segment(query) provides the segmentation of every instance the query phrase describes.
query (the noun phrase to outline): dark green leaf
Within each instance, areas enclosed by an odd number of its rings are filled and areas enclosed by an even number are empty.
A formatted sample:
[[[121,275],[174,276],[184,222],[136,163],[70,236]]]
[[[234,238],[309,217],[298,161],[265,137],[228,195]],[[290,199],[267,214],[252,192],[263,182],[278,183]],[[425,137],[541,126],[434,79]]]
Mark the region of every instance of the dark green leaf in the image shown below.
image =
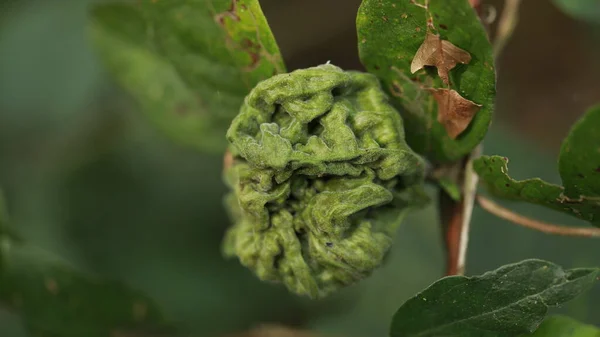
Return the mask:
[[[563,143],[559,159],[559,171],[564,187],[548,183],[538,178],[516,181],[508,175],[507,158],[496,156],[484,156],[474,161],[474,168],[490,192],[497,197],[519,201],[523,201],[548,207],[574,216],[600,227],[600,152],[597,147],[600,142],[600,134],[597,130],[597,126],[600,125],[600,106],[596,106],[588,111],[573,127],[570,133]]]
[[[7,219],[7,214],[6,207],[3,194],[1,190],[0,191],[0,234],[1,234],[3,229],[5,228]]]
[[[285,70],[278,48],[257,0],[213,0],[201,1],[179,0],[166,1],[142,0],[137,4],[110,3],[97,6],[92,13],[92,37],[103,59],[122,86],[132,94],[153,124],[181,143],[195,146],[203,150],[220,151],[225,149],[225,132],[232,118],[237,114],[245,96],[258,82]]]
[[[565,190],[564,195],[569,198],[577,198],[583,196],[596,198],[596,202],[600,203],[600,134],[598,127],[600,124],[600,104],[588,110],[585,115],[574,124],[569,134],[562,144],[559,160],[559,171]]]
[[[600,2],[597,0],[553,0],[554,4],[567,14],[577,19],[582,20],[593,23],[600,23]]]
[[[539,326],[549,307],[558,305],[574,298],[595,282],[600,273],[600,269],[578,269],[564,270],[559,266],[549,262],[538,260],[526,260],[521,262],[504,266],[496,270],[474,277],[454,276],[441,279],[402,305],[394,316],[391,328],[391,336],[405,337],[418,336],[470,337],[515,336],[524,333],[531,333]]]
[[[107,337],[118,336],[135,331],[154,331],[167,328],[164,318],[153,302],[142,294],[118,283],[91,278],[79,272],[65,263],[36,248],[12,242],[5,238],[0,237],[0,255],[2,259],[0,266],[0,303],[21,315],[24,322],[28,329],[37,335],[68,337]]]
[[[364,0],[359,10],[357,19],[358,41],[360,57],[367,70],[377,75],[382,81],[385,88],[404,117],[408,143],[417,152],[423,154],[433,161],[442,162],[455,160],[467,154],[481,142],[490,124],[495,95],[495,74],[492,50],[485,31],[474,11],[466,0],[430,0],[428,9],[418,4],[426,1],[398,1]],[[471,54],[472,59],[468,64],[455,66],[450,72],[450,88],[455,90],[465,98],[482,106],[466,130],[455,139],[450,138],[445,128],[437,120],[437,105],[433,97],[423,88],[441,88],[445,87],[435,70],[421,70],[411,75],[411,63],[418,49],[425,39],[428,29],[428,20],[432,20],[432,28],[428,30]]]
[[[564,316],[553,316],[546,319],[534,333],[521,336],[522,337],[530,336],[531,337],[600,337],[600,329],[594,326],[581,323],[571,318]]]

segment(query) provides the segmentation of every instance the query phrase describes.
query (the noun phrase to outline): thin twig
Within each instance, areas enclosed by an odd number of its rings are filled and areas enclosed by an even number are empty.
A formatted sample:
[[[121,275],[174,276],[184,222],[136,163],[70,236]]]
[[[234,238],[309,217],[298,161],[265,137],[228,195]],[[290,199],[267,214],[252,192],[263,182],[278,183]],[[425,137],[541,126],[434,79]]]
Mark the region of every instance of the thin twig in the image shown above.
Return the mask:
[[[463,275],[465,270],[467,250],[469,237],[471,219],[476,196],[478,181],[478,175],[474,172],[472,164],[474,159],[480,156],[483,150],[483,144],[479,144],[476,148],[470,155],[465,168],[465,175],[463,187],[463,222],[461,229],[459,252],[457,264],[457,275]]]
[[[476,198],[479,205],[485,210],[494,215],[518,225],[539,231],[548,234],[552,234],[566,236],[591,237],[600,237],[600,229],[594,228],[570,227],[547,223],[526,217],[501,206],[493,201],[482,196],[478,195]]]
[[[518,20],[518,11],[521,0],[505,0],[504,8],[500,17],[496,34],[494,41],[493,51],[495,57],[498,57],[513,33],[516,27]]]

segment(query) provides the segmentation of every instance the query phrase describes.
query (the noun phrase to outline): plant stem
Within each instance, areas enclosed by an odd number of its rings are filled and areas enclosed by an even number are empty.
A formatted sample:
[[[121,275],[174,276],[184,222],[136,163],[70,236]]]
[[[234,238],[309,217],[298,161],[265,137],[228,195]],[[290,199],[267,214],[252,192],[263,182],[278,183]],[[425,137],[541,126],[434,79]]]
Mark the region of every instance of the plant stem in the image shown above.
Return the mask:
[[[547,223],[526,217],[501,206],[493,201],[482,196],[478,195],[476,198],[479,205],[485,210],[498,217],[509,221],[515,224],[532,229],[543,232],[547,234],[552,234],[566,236],[591,237],[596,237],[600,238],[600,229],[594,228],[570,227]]]
[[[518,20],[518,11],[521,0],[505,0],[504,8],[500,17],[494,42],[493,48],[494,56],[498,57],[504,47],[512,35],[516,27]]]
[[[472,170],[472,160],[478,157],[482,151],[482,143],[464,160],[460,164],[459,176],[455,178],[460,182],[462,196],[460,201],[455,201],[443,191],[440,191],[440,212],[444,233],[444,238],[446,246],[447,264],[446,275],[463,275],[465,270],[466,259],[470,227],[470,222],[474,204],[478,180],[478,175]]]
[[[463,189],[463,199],[464,203],[463,207],[463,223],[461,231],[461,236],[459,248],[459,252],[457,264],[458,264],[458,270],[460,275],[464,274],[465,268],[470,226],[471,219],[474,206],[479,178],[473,169],[472,163],[475,158],[479,157],[483,150],[483,146],[481,143],[471,154],[467,162],[465,170],[465,175]]]

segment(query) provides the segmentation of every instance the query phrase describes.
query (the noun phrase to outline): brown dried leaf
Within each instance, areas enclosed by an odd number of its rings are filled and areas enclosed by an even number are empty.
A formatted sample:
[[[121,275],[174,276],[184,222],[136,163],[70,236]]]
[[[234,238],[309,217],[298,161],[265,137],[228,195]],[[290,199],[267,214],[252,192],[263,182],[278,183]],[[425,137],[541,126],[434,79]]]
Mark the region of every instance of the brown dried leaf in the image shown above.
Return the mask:
[[[445,128],[451,138],[454,139],[466,129],[475,115],[479,110],[481,106],[461,96],[457,91],[450,89],[429,89],[438,104],[438,114],[437,119]]]
[[[445,84],[449,85],[449,71],[455,67],[458,63],[467,64],[471,61],[471,55],[466,51],[457,47],[447,40],[441,40],[439,35],[428,32],[426,38],[417,51],[411,63],[411,73],[414,73],[426,66],[434,66],[438,69],[438,74]]]

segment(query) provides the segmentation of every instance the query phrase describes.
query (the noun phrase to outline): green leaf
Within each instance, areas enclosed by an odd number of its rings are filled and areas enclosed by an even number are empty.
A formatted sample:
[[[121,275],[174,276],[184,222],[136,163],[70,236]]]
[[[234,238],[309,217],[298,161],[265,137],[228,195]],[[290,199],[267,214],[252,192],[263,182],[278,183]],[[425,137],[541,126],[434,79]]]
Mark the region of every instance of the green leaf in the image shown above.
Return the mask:
[[[4,196],[1,189],[0,191],[0,233],[1,235],[6,226],[7,216],[7,214]]]
[[[360,57],[368,71],[378,76],[404,118],[408,143],[417,152],[436,162],[446,162],[456,160],[467,154],[483,140],[491,120],[495,94],[495,74],[492,48],[485,31],[474,11],[466,0],[430,0],[428,10],[418,4],[426,1],[397,1],[363,0],[357,15],[358,44]],[[443,39],[468,52],[472,58],[468,64],[458,66],[450,71],[450,88],[455,90],[465,98],[483,106],[475,116],[466,130],[455,139],[450,138],[442,124],[437,121],[437,105],[434,99],[424,88],[441,88],[445,87],[435,71],[420,70],[411,75],[411,63],[418,49],[423,42],[428,31],[427,20],[432,20],[433,24],[432,32],[440,35]]]
[[[150,299],[120,283],[96,279],[83,274],[46,252],[30,246],[12,242],[5,238],[0,237],[0,304],[21,315],[25,325],[34,335],[69,337],[102,337],[119,336],[134,332],[163,330],[169,328],[162,314]]]
[[[96,5],[92,13],[91,35],[100,55],[117,80],[137,101],[152,123],[178,142],[205,150],[220,152],[226,148],[225,133],[233,117],[237,114],[245,96],[260,81],[285,70],[281,55],[257,0],[209,0],[203,1],[177,0],[167,1],[141,0],[136,4],[112,3]]]
[[[508,175],[507,158],[496,156],[484,156],[474,161],[474,168],[490,192],[495,196],[511,200],[527,202],[540,205],[569,214],[589,222],[596,226],[600,226],[600,152],[597,147],[600,142],[600,135],[597,131],[597,127],[600,123],[600,105],[588,110],[586,114],[573,126],[568,136],[563,142],[558,164],[563,186],[552,184],[537,178],[517,181]]]
[[[552,316],[545,320],[534,333],[521,336],[522,337],[528,336],[533,337],[600,337],[600,329],[594,326],[581,323],[571,318],[564,316]]]
[[[462,196],[462,194],[460,186],[448,177],[441,177],[441,178],[436,181],[439,185],[439,186],[452,200],[456,201],[460,201]]]
[[[578,269],[564,270],[559,266],[549,262],[532,259],[504,266],[496,270],[475,277],[453,276],[443,278],[403,304],[394,316],[390,332],[392,337],[433,336],[487,337],[498,336],[506,337],[533,332],[539,325],[547,312],[549,306],[555,306],[572,299],[592,285],[600,274],[600,269]]]
[[[568,15],[574,18],[596,24],[600,23],[600,2],[596,0],[553,0],[554,4],[564,12]]]

